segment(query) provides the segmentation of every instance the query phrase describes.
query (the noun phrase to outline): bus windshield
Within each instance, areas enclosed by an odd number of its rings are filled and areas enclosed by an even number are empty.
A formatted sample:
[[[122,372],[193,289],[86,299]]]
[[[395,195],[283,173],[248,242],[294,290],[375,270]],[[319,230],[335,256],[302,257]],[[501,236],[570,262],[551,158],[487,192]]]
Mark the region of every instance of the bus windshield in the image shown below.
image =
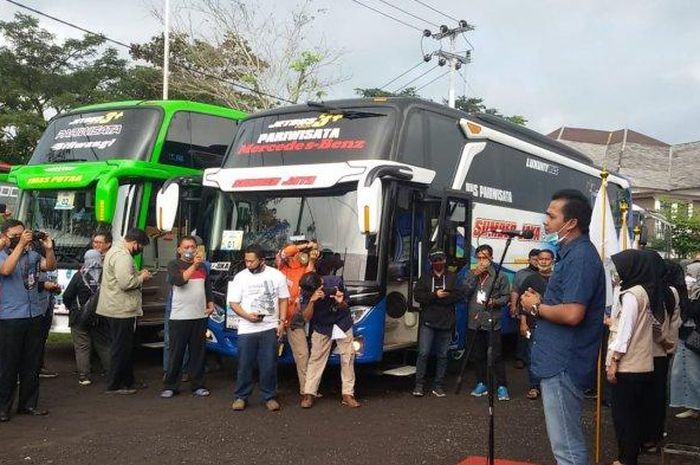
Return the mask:
[[[329,113],[311,108],[305,112],[273,114],[252,118],[243,122],[225,161],[224,168],[235,168],[336,162],[357,159],[382,158],[389,155],[395,121],[395,110],[389,107],[374,106],[363,108],[346,108]]]
[[[91,236],[98,229],[98,224],[95,218],[94,192],[90,190],[71,191],[39,190],[26,192],[29,202],[27,226],[33,230],[46,232],[53,238],[55,245],[55,251],[58,262],[62,266],[77,267],[83,260],[84,252],[91,246]]]
[[[42,136],[28,164],[40,164],[54,162],[85,161],[99,161],[115,159],[149,160],[153,145],[161,122],[162,112],[154,108],[133,108],[125,109],[73,113],[53,119]]]
[[[262,246],[268,256],[272,256],[288,243],[304,240],[317,240],[321,248],[321,259],[334,264],[333,269],[347,281],[371,281],[376,279],[376,266],[371,265],[377,260],[371,260],[365,247],[364,236],[358,231],[357,223],[356,190],[340,192],[324,192],[319,194],[278,197],[273,197],[260,193],[227,195],[225,211],[227,216],[220,251],[216,254],[234,261],[242,260],[242,249],[251,244],[256,243]],[[232,256],[225,257],[227,250]]]

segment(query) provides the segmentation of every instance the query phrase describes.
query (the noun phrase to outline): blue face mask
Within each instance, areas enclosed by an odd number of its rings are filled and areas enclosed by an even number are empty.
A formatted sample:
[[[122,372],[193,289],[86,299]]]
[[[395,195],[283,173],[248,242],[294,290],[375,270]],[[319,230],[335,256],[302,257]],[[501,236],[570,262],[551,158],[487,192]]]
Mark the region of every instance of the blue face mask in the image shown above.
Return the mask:
[[[561,246],[561,242],[567,238],[568,234],[567,232],[562,238],[558,235],[566,225],[565,223],[557,232],[546,234],[542,237],[542,241],[549,245],[557,254]]]

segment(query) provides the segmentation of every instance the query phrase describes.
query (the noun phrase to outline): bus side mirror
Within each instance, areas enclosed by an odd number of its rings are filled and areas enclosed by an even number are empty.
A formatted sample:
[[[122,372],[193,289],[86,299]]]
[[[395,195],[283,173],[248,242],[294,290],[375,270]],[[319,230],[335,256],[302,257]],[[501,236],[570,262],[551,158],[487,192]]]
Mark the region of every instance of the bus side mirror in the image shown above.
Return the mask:
[[[156,198],[156,224],[159,231],[171,232],[174,226],[178,209],[179,199],[179,191],[180,185],[176,182],[166,182],[158,192]]]
[[[107,175],[100,178],[96,186],[95,195],[95,200],[96,206],[95,213],[96,219],[98,223],[112,223],[116,207],[116,201],[118,196],[119,184],[118,178]]]
[[[378,233],[380,221],[381,221],[382,203],[383,195],[381,177],[376,177],[369,185],[365,185],[362,178],[358,184],[357,198],[358,226],[362,234],[369,235],[374,235]]]

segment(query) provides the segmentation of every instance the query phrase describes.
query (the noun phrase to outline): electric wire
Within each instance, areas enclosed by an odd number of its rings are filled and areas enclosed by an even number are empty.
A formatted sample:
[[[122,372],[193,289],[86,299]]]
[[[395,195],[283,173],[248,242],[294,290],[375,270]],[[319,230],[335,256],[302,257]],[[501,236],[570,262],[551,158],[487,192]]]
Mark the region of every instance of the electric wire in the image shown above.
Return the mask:
[[[417,88],[416,91],[417,92],[428,86],[438,80],[447,75],[450,71],[451,70],[448,70],[443,73],[430,81],[427,83]]]
[[[386,17],[394,21],[404,25],[422,33],[423,30],[415,26],[404,21],[379,10],[362,2],[358,0],[351,0],[351,1]]]
[[[425,62],[421,60],[420,62],[410,68],[394,78],[385,84],[380,87],[381,90],[385,89],[388,86],[407,74],[417,68]]]
[[[436,64],[436,65],[431,68],[405,84],[394,91],[394,93],[398,93],[406,88],[411,84],[416,81],[420,79],[431,72],[438,67],[440,66]]]
[[[414,0],[415,2],[420,4],[425,7],[447,18],[458,22],[459,20],[435,8],[420,0]]]
[[[428,20],[424,18],[422,18],[407,11],[386,1],[387,0],[377,0],[380,2],[390,7],[402,12],[407,15],[419,20],[420,21],[425,22],[435,27],[439,27],[439,25]]]

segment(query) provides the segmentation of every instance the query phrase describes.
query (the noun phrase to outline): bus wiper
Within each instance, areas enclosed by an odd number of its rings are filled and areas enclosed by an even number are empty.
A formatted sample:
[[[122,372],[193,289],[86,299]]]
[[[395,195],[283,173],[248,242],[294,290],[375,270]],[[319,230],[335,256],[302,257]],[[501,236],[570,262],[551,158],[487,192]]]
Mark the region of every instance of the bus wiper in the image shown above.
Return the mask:
[[[373,117],[387,116],[386,114],[380,113],[356,110],[348,109],[343,109],[336,107],[329,106],[323,103],[319,102],[312,101],[308,101],[306,105],[315,109],[323,111],[330,114],[337,114],[342,116],[348,119],[355,119]]]
[[[63,163],[82,162],[86,162],[90,160],[80,158],[74,159],[67,159],[63,158],[65,159],[49,160],[53,163]]]

